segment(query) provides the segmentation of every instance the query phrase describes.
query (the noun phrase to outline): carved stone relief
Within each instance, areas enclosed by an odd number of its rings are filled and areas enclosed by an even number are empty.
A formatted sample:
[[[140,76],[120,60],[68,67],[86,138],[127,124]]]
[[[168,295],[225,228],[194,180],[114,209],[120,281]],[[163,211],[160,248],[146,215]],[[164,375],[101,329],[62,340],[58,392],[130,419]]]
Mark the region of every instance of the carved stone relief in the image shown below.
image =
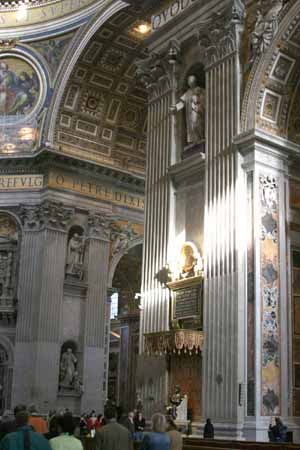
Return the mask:
[[[17,298],[16,299],[17,287],[17,277],[18,245],[18,235],[16,223],[14,221],[8,214],[0,214],[0,320],[10,321],[11,320],[15,320],[16,316]]]

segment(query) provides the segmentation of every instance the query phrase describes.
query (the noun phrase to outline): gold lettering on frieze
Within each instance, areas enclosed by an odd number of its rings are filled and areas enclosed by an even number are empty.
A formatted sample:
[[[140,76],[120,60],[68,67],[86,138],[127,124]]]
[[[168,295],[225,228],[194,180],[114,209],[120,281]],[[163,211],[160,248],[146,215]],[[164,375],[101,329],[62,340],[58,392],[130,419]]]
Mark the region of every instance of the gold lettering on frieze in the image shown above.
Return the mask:
[[[50,172],[48,180],[48,187],[56,189],[61,189],[81,194],[99,200],[106,201],[123,206],[140,210],[144,210],[144,198],[142,195],[138,195],[123,191],[117,190],[112,186],[100,183],[98,181],[84,178],[79,175],[65,174],[54,172]]]
[[[32,8],[29,7],[23,17],[21,17],[16,14],[16,11],[3,11],[0,16],[0,27],[12,27],[39,23],[44,21],[49,20],[57,19],[66,15],[75,13],[83,8],[83,7],[88,6],[95,2],[95,0],[60,0],[53,4],[43,5]]]
[[[193,4],[199,0],[172,0],[168,6],[162,11],[152,16],[151,21],[152,27],[152,31],[155,31],[159,29],[171,20],[180,14],[189,7]]]
[[[23,190],[40,190],[43,186],[43,175],[5,175],[0,177],[0,191]]]

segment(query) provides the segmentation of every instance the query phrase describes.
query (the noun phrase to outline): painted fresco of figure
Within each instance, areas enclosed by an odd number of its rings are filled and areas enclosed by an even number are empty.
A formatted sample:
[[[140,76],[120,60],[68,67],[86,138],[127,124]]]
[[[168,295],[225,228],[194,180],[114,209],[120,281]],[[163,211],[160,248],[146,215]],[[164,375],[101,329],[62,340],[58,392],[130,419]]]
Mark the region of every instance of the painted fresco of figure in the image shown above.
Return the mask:
[[[171,111],[179,111],[185,108],[186,124],[186,140],[188,144],[198,144],[202,142],[205,138],[205,89],[198,86],[197,79],[195,75],[190,75],[187,81],[189,88],[181,97],[179,102],[175,106]]]

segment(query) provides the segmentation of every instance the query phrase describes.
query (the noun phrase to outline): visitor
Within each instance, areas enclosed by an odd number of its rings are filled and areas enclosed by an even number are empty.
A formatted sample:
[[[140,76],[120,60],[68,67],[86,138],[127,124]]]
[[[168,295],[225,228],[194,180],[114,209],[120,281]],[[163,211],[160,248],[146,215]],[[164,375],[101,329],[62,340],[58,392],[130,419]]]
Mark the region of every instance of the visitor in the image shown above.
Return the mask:
[[[39,433],[35,432],[29,424],[29,417],[28,412],[24,411],[16,413],[16,423],[17,431],[8,434],[1,440],[0,445],[0,450],[52,450],[46,438]]]
[[[275,422],[273,418],[272,417],[272,421],[269,427],[269,438],[271,442],[286,442],[287,432],[287,427],[284,425],[279,417],[275,417]]]
[[[133,450],[133,442],[129,431],[125,427],[118,423],[116,417],[117,414],[115,406],[109,405],[105,409],[104,414],[107,424],[103,426],[96,432],[95,441],[95,450]]]
[[[170,436],[171,444],[170,449],[173,450],[182,450],[183,446],[183,440],[182,435],[178,430],[174,420],[170,417],[167,418],[167,423],[168,427],[167,427],[169,438]]]
[[[58,421],[57,421],[59,436],[52,439],[49,442],[52,450],[84,450],[81,441],[74,436],[75,424],[74,420],[71,414],[66,414],[63,416],[58,418]]]
[[[37,408],[35,405],[31,405],[28,410],[30,415],[29,418],[29,423],[34,429],[37,433],[44,434],[48,433],[48,428],[46,420],[38,414]]]
[[[141,450],[171,450],[171,441],[170,437],[166,432],[167,425],[165,416],[161,413],[157,413],[152,416],[152,431],[144,435],[142,443]]]
[[[48,433],[45,433],[44,435],[48,441],[49,440],[59,436],[58,425],[58,420],[60,416],[57,414],[55,413],[51,415],[48,422],[48,429],[49,429]]]
[[[204,427],[203,438],[206,439],[214,439],[214,428],[213,424],[212,424],[210,419],[208,418]]]
[[[87,420],[87,428],[92,437],[94,437],[96,431],[100,426],[98,419],[94,410],[93,410],[89,416]]]
[[[14,413],[13,413],[9,410],[5,411],[2,417],[1,423],[0,426],[0,440],[9,433],[14,432],[17,430],[16,417],[17,414],[22,411],[26,411],[26,406],[21,404],[17,405],[14,409]]]
[[[145,429],[146,425],[146,423],[145,419],[142,414],[143,413],[139,411],[135,417],[134,419],[135,431],[135,440],[140,441],[143,439],[143,433]]]
[[[135,431],[134,417],[134,413],[133,412],[129,412],[128,415],[124,415],[121,418],[119,423],[128,429],[133,440]]]

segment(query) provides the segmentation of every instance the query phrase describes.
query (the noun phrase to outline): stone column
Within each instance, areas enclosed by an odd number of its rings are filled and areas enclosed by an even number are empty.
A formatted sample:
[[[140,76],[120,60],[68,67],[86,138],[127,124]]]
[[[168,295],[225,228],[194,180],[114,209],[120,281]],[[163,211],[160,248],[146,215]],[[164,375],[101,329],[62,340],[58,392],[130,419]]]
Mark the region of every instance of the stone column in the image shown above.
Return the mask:
[[[89,235],[87,244],[88,248],[88,262],[87,277],[88,287],[85,314],[84,358],[83,371],[84,376],[83,381],[84,391],[81,405],[82,411],[92,410],[103,411],[106,392],[106,381],[105,366],[108,356],[104,354],[105,346],[105,324],[107,292],[108,265],[109,261],[109,223],[105,218],[91,213],[88,220],[89,228]]]
[[[67,235],[66,228],[72,213],[71,209],[63,208],[61,204],[48,201],[39,206],[21,208],[21,216],[23,224],[22,244],[21,248],[18,310],[15,351],[15,366],[13,382],[12,404],[21,403],[37,403],[41,411],[47,411],[55,405],[58,386],[60,351],[60,333],[62,312],[64,274],[67,242]]]
[[[227,3],[227,7],[217,16],[200,26],[199,39],[206,71],[206,179],[205,242],[205,275],[204,330],[205,342],[203,356],[203,416],[211,418],[216,424],[216,433],[226,435],[227,429],[232,437],[234,430],[239,437],[239,417],[242,413],[241,404],[241,388],[243,384],[244,325],[243,304],[245,297],[242,287],[244,277],[243,266],[240,262],[243,249],[239,247],[239,233],[240,225],[237,218],[244,215],[240,210],[239,195],[239,165],[238,156],[233,145],[233,137],[239,133],[241,80],[240,71],[240,34],[243,28],[244,8],[242,2],[234,0]]]
[[[249,439],[256,439],[262,441],[268,440],[267,430],[270,422],[270,416],[278,416],[287,417],[289,413],[288,340],[288,329],[287,269],[288,263],[286,233],[286,224],[287,220],[286,201],[288,166],[287,162],[286,149],[274,139],[262,133],[257,132],[238,137],[237,144],[244,157],[244,167],[247,173],[248,191],[252,191],[251,202],[252,219],[248,224],[248,228],[252,228],[251,252],[254,264],[248,264],[248,272],[253,272],[253,287],[251,300],[253,307],[248,304],[248,339],[252,336],[253,353],[248,354],[247,373],[251,372],[253,379],[253,399],[249,397],[249,390],[247,401],[253,403],[252,420],[245,424],[245,436]],[[251,293],[248,288],[248,301]]]
[[[144,343],[144,334],[154,332],[167,330],[169,326],[169,295],[167,290],[162,288],[155,276],[168,262],[169,222],[171,195],[170,183],[167,172],[173,158],[174,147],[173,143],[174,129],[172,125],[171,107],[174,103],[174,93],[176,89],[175,76],[179,49],[175,42],[171,42],[169,48],[163,53],[159,55],[153,55],[147,60],[141,61],[138,67],[138,74],[147,87],[149,96],[148,113],[147,167],[146,174],[144,251],[143,255],[142,292],[142,309],[140,331],[140,352],[143,353]],[[166,381],[165,358],[161,357],[161,363],[162,369],[161,374],[156,377],[152,374],[153,363],[147,357],[140,365],[143,372],[141,376],[145,382],[143,388],[143,402],[146,413],[150,415],[154,409],[158,410],[164,406],[166,390]],[[146,402],[151,397],[151,405]],[[151,394],[147,393],[150,388]]]

